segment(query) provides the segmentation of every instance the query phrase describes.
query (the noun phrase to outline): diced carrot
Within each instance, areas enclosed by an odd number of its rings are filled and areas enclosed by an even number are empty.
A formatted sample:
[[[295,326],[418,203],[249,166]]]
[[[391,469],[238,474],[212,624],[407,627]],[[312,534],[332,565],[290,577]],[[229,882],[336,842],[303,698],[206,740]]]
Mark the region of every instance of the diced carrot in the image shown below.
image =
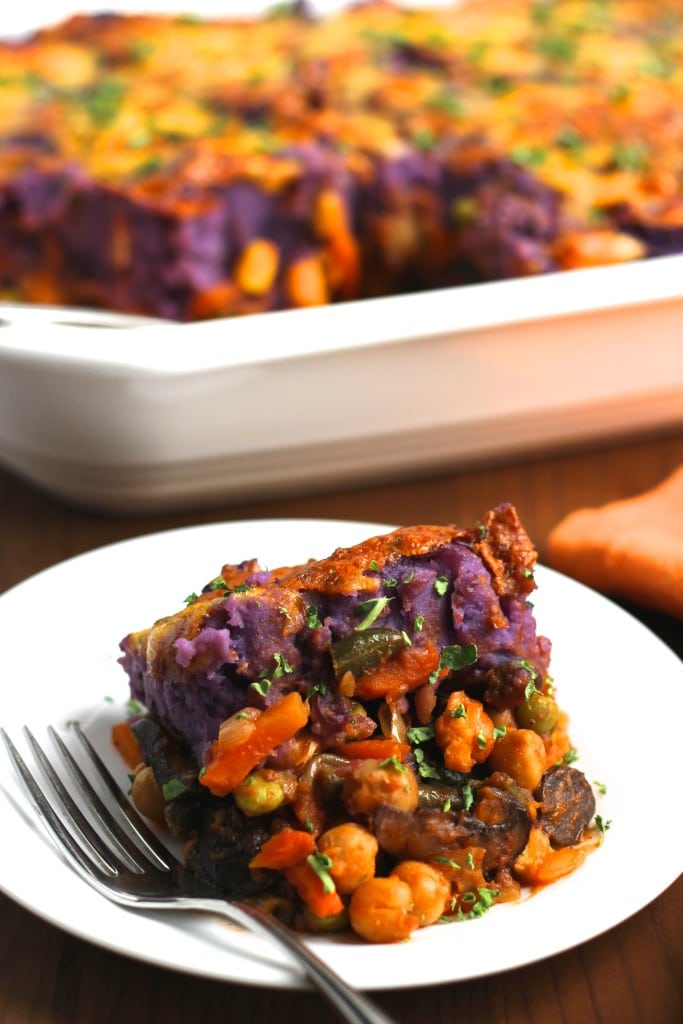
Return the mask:
[[[200,773],[200,782],[216,796],[224,796],[233,791],[246,777],[250,771],[278,746],[291,738],[307,723],[309,714],[308,706],[297,692],[292,692],[266,709],[254,723],[254,727],[241,741],[224,743],[219,739],[212,744],[211,758],[205,770]]]
[[[315,254],[307,257],[303,257],[291,265],[287,274],[287,290],[292,303],[298,307],[303,307],[323,305],[329,301],[329,293],[326,279],[320,259]]]
[[[438,668],[439,654],[435,647],[430,644],[423,648],[406,647],[373,669],[358,676],[356,681],[355,696],[361,699],[377,699],[390,694],[400,694],[417,687],[426,682],[432,672]]]
[[[254,868],[265,868],[275,870],[282,870],[293,866],[315,852],[315,839],[311,833],[291,828],[284,828],[281,832],[274,834],[264,843],[259,852],[251,861],[249,867]]]
[[[344,200],[338,191],[330,188],[324,188],[317,196],[314,208],[314,227],[320,237],[328,240],[337,235],[348,233],[348,217]]]
[[[238,295],[238,289],[234,281],[225,279],[197,292],[191,300],[190,311],[193,319],[208,319],[214,317],[231,314],[235,306]]]
[[[514,862],[514,875],[525,884],[533,886],[547,885],[572,872],[584,861],[589,849],[588,844],[578,847],[569,847],[557,849],[552,849],[548,835],[540,828],[536,827],[531,830],[526,847]]]
[[[143,761],[142,754],[138,741],[133,732],[129,722],[125,721],[116,724],[112,727],[111,734],[112,743],[118,751],[129,768],[134,769]]]
[[[331,287],[339,292],[340,297],[346,299],[355,297],[359,291],[360,267],[360,258],[358,246],[354,238],[350,235],[341,234],[332,238],[328,244],[326,255],[325,264],[328,279]]]
[[[628,233],[611,230],[598,229],[566,233],[560,242],[553,247],[553,255],[563,269],[571,269],[631,261],[640,258],[644,255],[644,244]]]
[[[344,909],[344,905],[336,889],[326,893],[322,880],[306,859],[284,870],[285,877],[294,888],[300,897],[314,915],[319,918],[329,917],[339,913]]]
[[[240,288],[248,294],[262,295],[268,292],[273,284],[279,267],[279,250],[273,242],[264,238],[258,238],[251,241],[242,253],[235,271],[235,277]]]
[[[400,761],[404,760],[410,749],[410,745],[391,738],[378,738],[369,739],[346,742],[337,745],[332,748],[334,753],[342,757],[350,759],[369,759],[384,760],[395,757]]]

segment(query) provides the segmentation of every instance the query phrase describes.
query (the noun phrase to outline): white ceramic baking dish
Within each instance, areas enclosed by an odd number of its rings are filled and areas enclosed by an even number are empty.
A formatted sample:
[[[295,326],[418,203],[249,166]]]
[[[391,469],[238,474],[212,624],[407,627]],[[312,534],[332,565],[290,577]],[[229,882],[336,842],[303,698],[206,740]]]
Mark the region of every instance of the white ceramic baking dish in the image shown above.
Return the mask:
[[[0,461],[33,482],[69,500],[111,510],[142,511],[337,486],[512,455],[556,445],[683,422],[683,255],[643,262],[389,298],[184,325],[141,321],[115,330],[108,315],[5,306],[0,329]]]
[[[36,484],[68,500],[108,510],[144,511],[338,486],[513,455],[565,443],[672,425],[683,421],[683,255],[623,265],[449,289],[414,295],[184,325],[125,319],[93,312],[0,306],[0,462]],[[0,13],[0,34],[19,33],[59,19],[71,9],[90,10],[103,6],[92,0],[67,5],[28,0]],[[117,0],[117,9],[183,10],[190,5],[169,0]],[[193,3],[196,13],[262,10],[245,0]],[[320,0],[318,8],[334,7],[339,0]]]

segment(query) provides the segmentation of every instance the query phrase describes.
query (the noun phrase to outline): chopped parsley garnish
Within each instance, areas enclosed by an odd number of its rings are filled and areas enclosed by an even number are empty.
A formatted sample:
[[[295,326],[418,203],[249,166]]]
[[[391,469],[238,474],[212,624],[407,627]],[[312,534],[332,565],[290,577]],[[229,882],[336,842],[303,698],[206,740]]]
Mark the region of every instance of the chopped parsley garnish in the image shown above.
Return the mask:
[[[392,598],[385,596],[368,600],[360,603],[356,608],[357,613],[364,616],[361,622],[355,627],[357,632],[368,628],[374,623],[384,610],[392,599]]]
[[[134,698],[130,698],[126,703],[126,708],[129,713],[133,715],[137,715],[144,714],[145,709],[141,702]]]
[[[463,808],[466,812],[471,808],[474,799],[471,786],[469,784],[465,784],[462,788],[462,794]]]
[[[399,772],[404,773],[408,772],[406,766],[401,763],[395,755],[393,755],[389,758],[387,758],[379,762],[379,767],[391,768]]]
[[[228,590],[229,588],[222,575],[219,575],[209,582],[204,589],[207,592],[212,592],[218,590]]]
[[[612,820],[606,820],[599,814],[595,816],[595,824],[602,837],[609,830],[612,824]]]
[[[539,678],[539,674],[532,664],[528,660],[520,659],[517,663],[518,667],[527,672],[530,676],[529,682],[526,685],[524,691],[524,698],[527,702],[533,693],[540,693],[541,691],[537,685],[537,681]]]
[[[414,744],[418,744],[426,741],[434,737],[435,733],[434,727],[430,725],[424,726],[416,726],[408,728],[406,734],[410,742]]]
[[[92,120],[98,125],[105,125],[115,117],[126,89],[123,84],[112,79],[105,79],[83,96],[83,104]]]
[[[276,663],[276,667],[273,673],[273,679],[281,678],[283,675],[292,673],[293,669],[284,656],[284,655],[277,651],[274,655],[274,659]]]
[[[464,113],[464,108],[462,99],[450,88],[444,88],[440,89],[427,99],[425,103],[431,111],[438,111],[452,118],[460,118]]]
[[[270,677],[266,670],[262,670],[256,681],[252,682],[250,686],[263,697],[265,697],[272,685],[273,681],[293,672],[293,669],[281,652],[274,653],[275,668]]]
[[[440,576],[435,579],[434,584],[434,589],[436,593],[440,596],[444,596],[448,590],[449,582],[448,578],[444,576]]]
[[[415,632],[421,632],[423,628],[424,620],[424,616],[418,615],[415,619],[413,624]]]
[[[135,169],[136,176],[141,177],[155,172],[159,170],[163,167],[163,159],[158,155],[152,155],[147,159],[140,163]]]
[[[571,127],[565,127],[557,135],[555,140],[558,145],[565,150],[576,154],[580,154],[584,151],[586,144],[585,138],[577,131]]]
[[[306,610],[306,624],[309,629],[315,629],[321,626],[318,610],[315,606],[308,606]]]
[[[255,681],[250,684],[251,688],[252,688],[263,697],[265,697],[272,685],[272,681],[266,677]]]
[[[431,129],[423,128],[415,132],[413,135],[412,141],[418,149],[425,151],[433,149],[437,142],[437,136]]]
[[[418,773],[422,778],[431,779],[440,781],[441,777],[436,767],[426,761],[424,752],[418,744],[428,741],[433,738],[435,732],[434,727],[430,725],[424,726],[417,726],[409,728],[406,732],[407,737],[411,743],[415,745],[414,756],[417,767]]]
[[[593,780],[593,784],[601,795],[605,795],[607,792],[607,785],[597,780]]]
[[[173,778],[162,785],[162,793],[165,800],[169,801],[174,799],[179,796],[187,790],[187,786],[179,778]]]
[[[548,33],[542,36],[535,45],[536,52],[552,61],[560,61],[564,62],[572,59],[576,52],[576,41],[567,35]]]
[[[467,717],[466,709],[464,703],[460,702],[457,707],[450,710],[449,715],[450,717],[455,719],[460,718]]]
[[[649,158],[649,151],[646,143],[639,141],[635,141],[629,143],[625,142],[616,144],[613,149],[612,158],[615,166],[620,170],[638,172],[642,171],[646,168]]]
[[[306,858],[307,862],[322,882],[323,890],[326,893],[331,893],[336,891],[335,883],[329,873],[329,870],[332,866],[332,861],[327,855],[317,852],[310,855]]]
[[[578,752],[572,748],[564,754],[559,763],[566,765],[569,765],[578,760]]]
[[[243,583],[231,588],[226,582],[222,575],[219,575],[203,587],[203,593],[207,593],[219,591],[223,591],[227,594],[232,593],[243,593],[252,589],[252,585],[247,583]]]
[[[484,887],[477,887],[476,890],[469,891],[465,893],[460,897],[462,903],[470,908],[466,913],[461,906],[458,910],[458,917],[462,920],[470,919],[482,916],[487,911],[492,907],[495,901],[500,894],[499,890],[491,889]]]
[[[461,870],[461,866],[455,861],[449,858],[445,857],[435,857],[433,862],[443,864],[455,870]]]
[[[483,732],[479,732],[476,737],[477,745],[479,749],[485,749],[487,741],[486,737]]]
[[[418,746],[414,751],[414,755],[418,770],[419,775],[423,778],[428,778],[436,780],[440,780],[440,775],[435,767],[425,761],[425,755],[423,750]]]
[[[498,726],[494,727],[493,731],[493,735],[494,739],[501,738],[506,735],[507,730],[506,726]]]
[[[537,147],[522,144],[513,147],[510,153],[510,157],[514,162],[526,167],[535,167],[541,165],[545,160],[547,156],[547,150],[542,147]]]
[[[470,644],[462,646],[457,644],[444,647],[441,652],[440,657],[440,667],[453,671],[458,670],[463,667],[474,664],[477,658],[477,649],[475,644]]]
[[[440,654],[438,666],[430,676],[428,681],[431,685],[436,682],[442,670],[455,671],[467,666],[474,664],[477,658],[477,649],[475,644],[461,645],[448,645],[442,649]]]

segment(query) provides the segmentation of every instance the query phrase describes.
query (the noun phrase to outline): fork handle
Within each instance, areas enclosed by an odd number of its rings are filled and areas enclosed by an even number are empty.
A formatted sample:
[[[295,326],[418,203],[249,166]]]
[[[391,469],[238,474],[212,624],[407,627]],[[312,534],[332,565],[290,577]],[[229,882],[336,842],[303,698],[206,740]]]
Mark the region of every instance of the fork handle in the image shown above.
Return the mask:
[[[279,943],[319,991],[337,1010],[343,1019],[351,1024],[395,1024],[397,1023],[360,992],[352,988],[345,982],[286,926],[269,913],[256,906],[238,902],[211,900],[205,907],[214,913],[218,912],[252,930],[257,930]]]

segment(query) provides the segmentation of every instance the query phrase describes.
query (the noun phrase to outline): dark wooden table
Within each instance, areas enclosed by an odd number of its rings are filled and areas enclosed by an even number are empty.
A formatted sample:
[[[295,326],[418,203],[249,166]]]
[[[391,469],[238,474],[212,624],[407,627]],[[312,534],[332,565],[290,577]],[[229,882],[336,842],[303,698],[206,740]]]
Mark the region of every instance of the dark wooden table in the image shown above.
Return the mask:
[[[435,477],[323,495],[310,495],[148,517],[118,517],[70,508],[0,471],[0,591],[70,556],[110,542],[161,529],[209,521],[259,517],[321,517],[403,523],[475,522],[489,506],[506,499],[514,502],[543,559],[549,530],[567,511],[635,493],[656,483],[683,461],[683,426],[680,433],[606,443],[596,447],[447,472]],[[683,1013],[683,877],[654,902],[616,928],[572,950],[527,967],[474,981],[376,994],[376,1001],[405,1024],[682,1024]],[[238,1024],[294,1024],[333,1016],[316,994],[243,987],[173,973],[112,954],[61,932],[0,894],[0,1024],[215,1024],[226,1021]],[[649,623],[682,653],[682,623],[645,615]],[[680,806],[678,782],[669,778],[674,811]],[[639,859],[647,854],[634,849],[634,886],[637,882]],[[657,822],[650,822],[649,841],[656,837]],[[1,842],[12,842],[12,836],[0,831]],[[590,913],[590,907],[577,907],[577,913]]]

